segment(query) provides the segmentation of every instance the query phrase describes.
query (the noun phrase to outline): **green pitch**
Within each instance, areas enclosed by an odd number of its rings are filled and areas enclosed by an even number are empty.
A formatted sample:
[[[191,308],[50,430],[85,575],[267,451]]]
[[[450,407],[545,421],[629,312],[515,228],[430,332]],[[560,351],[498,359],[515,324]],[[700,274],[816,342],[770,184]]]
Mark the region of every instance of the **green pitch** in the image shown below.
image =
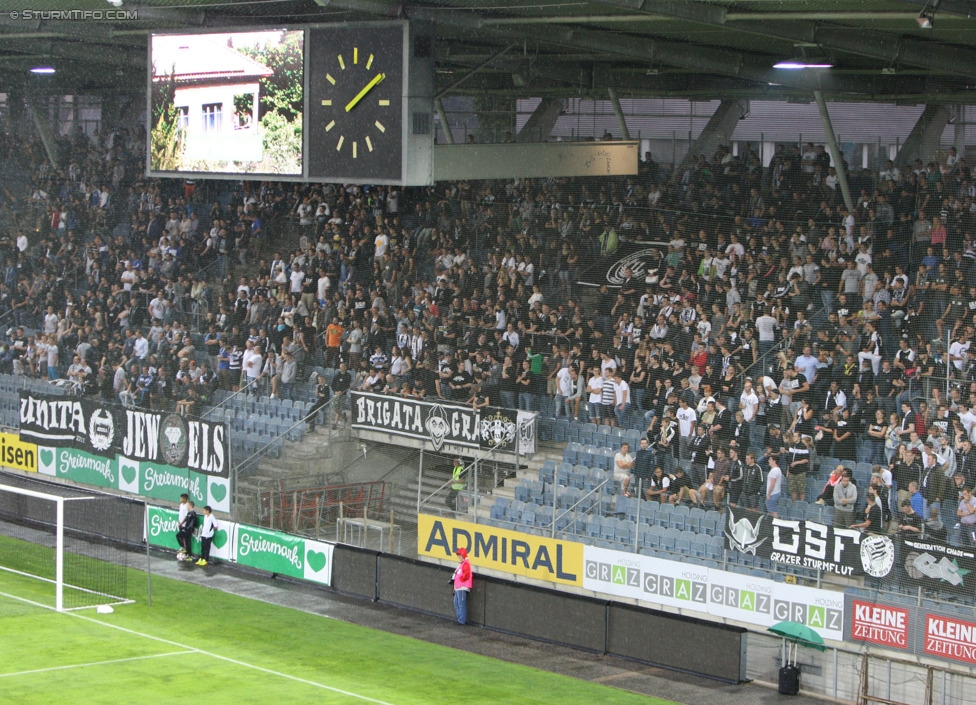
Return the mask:
[[[51,585],[0,570],[0,701],[18,704],[64,702],[88,704],[205,702],[209,705],[255,703],[388,703],[392,705],[444,703],[559,703],[563,705],[605,703],[669,705],[663,701],[429,643],[265,603],[161,577],[153,577],[153,606],[146,606],[145,574],[134,570],[129,574],[129,590],[136,603],[118,606],[114,614],[99,615],[92,609],[60,614],[44,606],[54,602]],[[0,553],[13,548],[9,539],[0,539]]]

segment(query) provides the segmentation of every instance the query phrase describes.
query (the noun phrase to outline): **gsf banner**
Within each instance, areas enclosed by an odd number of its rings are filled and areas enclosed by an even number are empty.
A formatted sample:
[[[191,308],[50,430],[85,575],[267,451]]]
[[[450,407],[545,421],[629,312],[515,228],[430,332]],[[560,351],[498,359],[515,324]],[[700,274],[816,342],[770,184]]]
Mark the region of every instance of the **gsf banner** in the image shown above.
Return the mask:
[[[838,592],[786,584],[734,573],[631,553],[599,548],[587,545],[584,549],[583,587],[594,592],[680,609],[767,627],[782,621],[795,621],[813,628],[824,638],[843,640],[844,595]]]
[[[69,447],[105,457],[121,454],[135,460],[148,461],[186,468],[209,475],[223,477],[229,476],[228,436],[225,424],[184,418],[177,414],[105,406],[84,398],[48,396],[23,391],[20,398],[20,436],[23,441],[50,447]]]
[[[865,575],[876,578],[885,578],[895,567],[895,545],[892,539],[885,535],[862,533],[855,529],[836,528],[829,525],[811,521],[787,520],[766,514],[758,515],[730,510],[727,515],[724,531],[725,545],[727,549],[768,559],[777,565],[793,565],[846,576]]]
[[[331,585],[333,549],[333,545],[283,533],[245,525],[238,525],[236,539],[236,560],[239,564],[278,574],[311,581],[326,585]]]
[[[148,506],[147,511],[147,539],[151,545],[174,550],[180,550],[176,535],[178,528],[178,511],[164,507]],[[217,519],[218,527],[214,534],[213,541],[211,545],[211,557],[230,562],[236,560],[236,540],[237,524]],[[200,555],[201,543],[195,533],[191,541],[191,548],[194,555]],[[197,518],[197,528],[201,526],[203,522],[202,512]]]
[[[421,400],[381,394],[352,391],[352,423],[355,428],[385,432],[429,442],[436,452],[446,445],[474,448],[495,448],[514,452],[517,443],[522,455],[535,452],[535,413],[490,407],[477,411],[467,406],[427,399]]]

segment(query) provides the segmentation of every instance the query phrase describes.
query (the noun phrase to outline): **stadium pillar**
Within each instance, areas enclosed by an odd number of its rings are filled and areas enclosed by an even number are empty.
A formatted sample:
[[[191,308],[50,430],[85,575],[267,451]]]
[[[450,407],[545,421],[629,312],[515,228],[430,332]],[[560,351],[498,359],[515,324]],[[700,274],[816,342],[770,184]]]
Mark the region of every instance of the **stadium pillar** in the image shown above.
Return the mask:
[[[552,98],[544,98],[530,116],[516,138],[516,142],[541,142],[546,141],[558,119],[565,109],[564,100]]]
[[[958,105],[955,108],[954,133],[954,145],[959,155],[963,154],[966,146],[966,106]]]
[[[40,137],[51,166],[58,169],[57,151],[57,147],[54,141],[49,125],[42,116],[34,102],[28,99],[27,104],[30,109],[32,119]],[[46,117],[47,112],[43,113]]]
[[[903,168],[909,167],[916,158],[927,162],[939,150],[942,134],[952,113],[950,107],[945,105],[928,104],[925,108],[911,132],[904,142],[895,159],[897,165]]]
[[[854,204],[847,179],[847,174],[842,153],[838,146],[836,137],[822,91],[816,90],[814,94],[820,112],[827,141],[834,167],[838,177],[838,182],[845,205],[850,213],[854,213]]]
[[[627,141],[631,139],[622,109],[618,98],[615,89],[611,87],[607,87],[608,95],[618,122],[621,133],[621,139]]]
[[[447,119],[446,113],[443,107],[442,101],[439,97],[435,102],[436,109],[438,117],[442,130],[446,144],[452,145],[455,144],[451,128]]]
[[[745,100],[738,100],[724,99],[711,117],[699,136],[692,142],[685,157],[672,173],[673,180],[680,181],[686,168],[699,154],[712,155],[720,145],[727,144],[730,140],[738,121],[749,112],[749,103]]]

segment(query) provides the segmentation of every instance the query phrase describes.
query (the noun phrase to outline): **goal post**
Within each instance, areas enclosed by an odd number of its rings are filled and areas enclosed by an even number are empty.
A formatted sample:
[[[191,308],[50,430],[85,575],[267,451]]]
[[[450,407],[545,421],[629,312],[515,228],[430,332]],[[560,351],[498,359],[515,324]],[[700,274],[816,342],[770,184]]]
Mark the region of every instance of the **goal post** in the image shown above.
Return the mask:
[[[129,541],[137,515],[141,524],[144,506],[119,495],[90,492],[59,484],[21,481],[8,475],[0,475],[0,571],[22,576],[28,580],[10,580],[12,588],[60,611],[129,602],[127,578],[130,549],[141,543],[141,531]]]

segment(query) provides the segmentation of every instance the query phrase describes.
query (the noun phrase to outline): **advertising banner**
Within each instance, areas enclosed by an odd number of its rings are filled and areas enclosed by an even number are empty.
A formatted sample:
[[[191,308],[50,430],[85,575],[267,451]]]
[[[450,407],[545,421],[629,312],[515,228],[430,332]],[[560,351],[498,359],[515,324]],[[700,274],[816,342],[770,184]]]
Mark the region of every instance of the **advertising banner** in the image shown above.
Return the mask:
[[[199,508],[209,504],[215,512],[230,513],[230,480],[219,476],[211,476],[183,468],[150,462],[143,462],[123,456],[118,456],[119,480],[118,489],[145,497],[174,501],[182,493],[186,492]]]
[[[890,536],[862,533],[855,529],[836,528],[823,523],[777,518],[766,514],[756,515],[742,511],[729,510],[724,528],[725,548],[765,558],[778,565],[793,565],[850,577],[864,575],[876,578],[885,578],[893,571],[895,564],[895,544]]]
[[[231,491],[230,480],[219,476],[212,476],[186,469],[135,460],[123,456],[103,457],[71,448],[37,447],[37,468],[39,473],[82,484],[122,491],[143,497],[176,501],[182,493],[187,493],[199,509],[209,504],[216,513],[230,513]]]
[[[605,284],[610,288],[619,288],[626,280],[626,271],[630,269],[632,281],[643,289],[645,283],[656,283],[660,275],[664,272],[662,268],[663,259],[668,253],[669,247],[667,242],[622,243],[614,254],[606,257],[584,271],[577,282],[582,286],[599,287]]]
[[[22,442],[17,434],[7,433],[0,433],[0,465],[10,468],[30,472],[37,472],[37,444]]]
[[[278,574],[311,581],[326,585],[331,585],[333,544],[320,542],[265,529],[244,525],[238,525],[236,533],[236,559],[239,564]]]
[[[813,628],[826,639],[843,640],[844,597],[842,593],[781,583],[759,578],[626,552],[610,550],[587,545],[584,549],[583,587],[594,592],[708,614],[717,617],[768,627],[782,621],[795,621]]]
[[[435,452],[447,445],[475,448],[494,448],[515,453],[516,442],[522,455],[535,453],[535,413],[492,407],[477,410],[453,403],[426,399],[422,400],[356,391],[352,391],[352,423],[355,428],[389,433],[428,442]]]
[[[907,650],[910,645],[910,632],[911,614],[908,609],[853,598],[850,610],[850,640],[874,644],[888,648]]]
[[[908,538],[902,538],[899,543],[898,567],[901,571],[899,577],[903,585],[919,585],[928,590],[973,595],[976,591],[976,551],[969,548],[959,548],[933,541]]]
[[[924,619],[924,643],[923,650],[926,655],[936,656],[971,665],[976,665],[976,622],[934,614],[926,613]]]
[[[38,446],[38,473],[82,484],[105,488],[119,489],[118,464],[114,456],[110,458],[102,457],[80,450],[68,448],[51,448]],[[178,498],[178,493],[172,498]]]
[[[189,420],[177,414],[104,406],[84,398],[49,396],[23,391],[20,397],[20,440],[49,447],[68,447],[105,457],[113,457],[120,454],[134,460],[149,461],[192,470],[210,476],[229,478],[229,439],[225,424],[198,420]]]
[[[418,518],[418,555],[456,561],[456,549],[463,547],[468,550],[471,563],[475,566],[551,582],[578,586],[582,585],[583,544],[544,537],[477,524],[421,514]]]
[[[176,535],[178,527],[178,511],[164,507],[148,506],[148,540],[151,545],[174,550],[180,550]],[[218,519],[218,527],[215,532],[211,548],[211,557],[227,561],[235,561],[237,523],[223,521]],[[192,554],[200,556],[201,544],[198,538],[195,534],[191,542]],[[199,514],[197,522],[198,528],[203,522],[203,515]]]

